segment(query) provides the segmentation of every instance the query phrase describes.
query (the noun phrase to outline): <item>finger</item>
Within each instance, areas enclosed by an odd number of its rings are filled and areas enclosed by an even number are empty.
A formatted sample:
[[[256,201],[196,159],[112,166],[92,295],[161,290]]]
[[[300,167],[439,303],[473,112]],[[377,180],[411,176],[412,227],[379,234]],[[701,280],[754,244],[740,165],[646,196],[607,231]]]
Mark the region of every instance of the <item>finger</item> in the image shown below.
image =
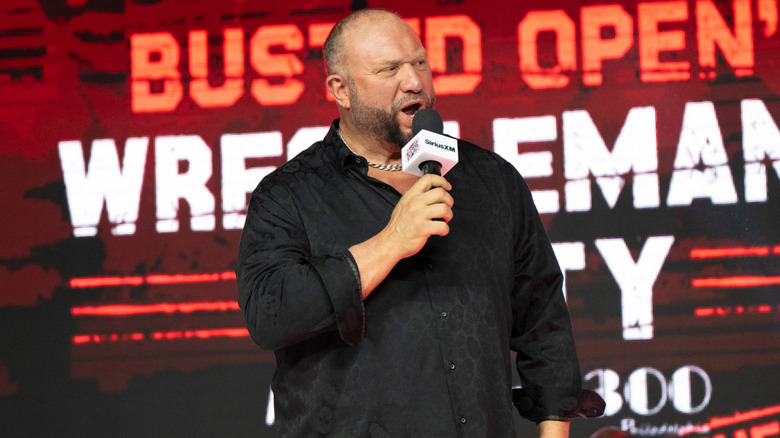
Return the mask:
[[[429,174],[422,177],[428,180],[430,185],[429,190],[432,188],[439,187],[447,191],[451,190],[452,187],[448,180],[442,176],[434,174]]]
[[[454,204],[454,198],[446,191],[442,188],[434,188],[424,193],[419,195],[420,199],[425,205],[444,204],[451,208]]]
[[[447,191],[451,190],[451,185],[444,177],[437,175],[432,174],[428,174],[420,178],[409,190],[415,193],[423,193],[429,191],[433,188],[441,188]]]
[[[444,203],[438,203],[432,205],[428,207],[427,212],[427,218],[430,220],[443,220],[444,222],[448,222],[452,219],[453,215],[452,209]]]
[[[449,232],[450,228],[446,221],[429,221],[428,230],[430,235],[446,236]]]

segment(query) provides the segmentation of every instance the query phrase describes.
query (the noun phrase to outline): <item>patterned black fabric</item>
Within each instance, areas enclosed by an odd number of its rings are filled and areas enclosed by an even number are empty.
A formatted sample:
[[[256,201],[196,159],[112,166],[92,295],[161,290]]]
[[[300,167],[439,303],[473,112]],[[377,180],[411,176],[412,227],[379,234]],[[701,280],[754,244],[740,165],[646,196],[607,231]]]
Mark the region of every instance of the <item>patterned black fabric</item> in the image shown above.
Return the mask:
[[[544,388],[531,386],[522,388],[513,389],[513,403],[522,416],[538,423],[543,420],[558,419],[567,420],[578,417],[585,418],[602,416],[607,404],[596,392],[584,389],[576,391],[566,388]],[[558,413],[554,416],[550,413]]]
[[[278,427],[283,436],[433,436],[513,436],[511,350],[517,351],[517,367],[523,382],[533,387],[552,388],[563,395],[578,393],[581,378],[567,310],[561,290],[562,275],[526,184],[512,166],[494,153],[464,141],[459,142],[460,161],[446,176],[453,186],[454,214],[447,237],[433,236],[419,253],[398,263],[385,281],[363,302],[357,267],[347,248],[377,234],[386,224],[401,194],[385,184],[367,176],[366,160],[351,153],[336,136],[337,119],[326,137],[264,179],[252,194],[238,259],[239,302],[253,340],[263,348],[276,350],[277,370],[272,383]],[[565,417],[553,401],[540,401],[532,406],[550,406],[554,411],[540,412],[534,408],[534,420]]]

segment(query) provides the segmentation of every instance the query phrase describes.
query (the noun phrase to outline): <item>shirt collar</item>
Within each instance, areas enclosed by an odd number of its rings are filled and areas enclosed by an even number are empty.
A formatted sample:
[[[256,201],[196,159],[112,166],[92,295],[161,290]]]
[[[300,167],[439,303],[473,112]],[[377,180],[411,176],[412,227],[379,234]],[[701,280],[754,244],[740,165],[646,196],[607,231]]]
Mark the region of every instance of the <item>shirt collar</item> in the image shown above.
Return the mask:
[[[353,153],[346,145],[339,136],[337,132],[339,128],[340,119],[335,119],[332,123],[330,128],[324,139],[324,143],[330,147],[336,154],[336,162],[343,170],[354,169],[365,169],[367,173],[367,162],[364,158]]]

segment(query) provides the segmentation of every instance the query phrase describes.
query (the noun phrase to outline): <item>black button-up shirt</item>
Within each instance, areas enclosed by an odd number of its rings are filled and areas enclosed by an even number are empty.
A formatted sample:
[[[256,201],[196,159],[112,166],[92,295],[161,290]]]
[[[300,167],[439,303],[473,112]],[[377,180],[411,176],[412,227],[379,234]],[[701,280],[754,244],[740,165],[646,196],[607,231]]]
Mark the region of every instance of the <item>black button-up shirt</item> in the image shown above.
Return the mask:
[[[399,262],[383,282],[363,302],[359,272],[348,248],[382,231],[401,195],[394,188],[367,176],[366,160],[351,153],[336,135],[337,119],[326,137],[266,177],[252,194],[241,242],[238,264],[239,302],[253,340],[263,348],[276,350],[277,368],[272,384],[278,428],[286,436],[513,436],[511,350],[517,351],[517,368],[527,393],[521,413],[536,421],[565,417],[560,401],[579,389],[580,377],[567,308],[561,291],[562,275],[527,186],[513,166],[494,153],[459,140],[459,163],[445,176],[452,185],[453,216],[448,236],[432,236],[419,253]]]

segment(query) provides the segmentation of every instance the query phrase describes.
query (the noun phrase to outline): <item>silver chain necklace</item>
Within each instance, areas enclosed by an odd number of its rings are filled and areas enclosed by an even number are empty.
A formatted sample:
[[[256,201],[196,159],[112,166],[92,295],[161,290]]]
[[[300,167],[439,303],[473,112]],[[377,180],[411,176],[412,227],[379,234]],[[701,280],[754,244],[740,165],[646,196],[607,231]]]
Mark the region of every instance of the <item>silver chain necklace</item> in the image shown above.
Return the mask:
[[[385,171],[402,171],[402,164],[378,164],[369,162],[366,160],[367,164],[372,167]],[[343,137],[340,130],[337,130],[337,134],[342,141],[345,145],[353,154],[358,155],[355,151],[351,149]]]

